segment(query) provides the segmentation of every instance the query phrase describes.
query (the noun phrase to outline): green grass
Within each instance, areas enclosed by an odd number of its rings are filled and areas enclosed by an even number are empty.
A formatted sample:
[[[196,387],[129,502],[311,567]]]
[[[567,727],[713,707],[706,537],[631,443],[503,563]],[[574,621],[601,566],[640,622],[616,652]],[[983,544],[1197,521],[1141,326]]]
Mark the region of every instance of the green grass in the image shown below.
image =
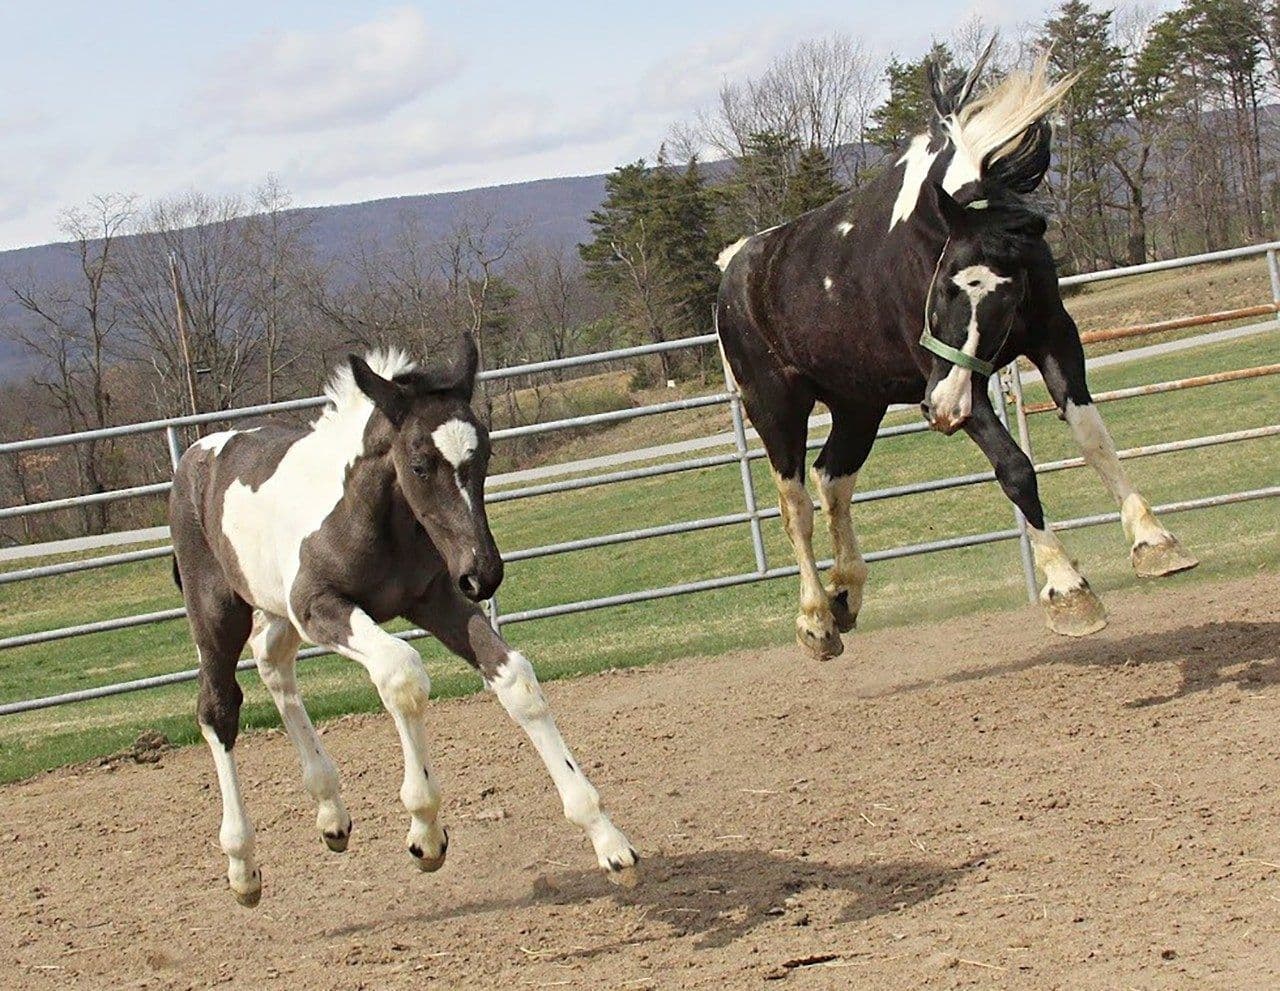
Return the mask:
[[[506,634],[548,679],[735,649],[790,643],[796,591],[794,580],[782,580],[506,627]],[[754,564],[747,527],[737,526],[511,564],[499,599],[504,612],[753,570]],[[737,465],[492,506],[491,519],[500,545],[506,550],[742,510]],[[194,685],[188,684],[0,720],[0,781],[122,749],[148,726],[181,743],[194,742]],[[873,629],[1018,605],[1025,601],[1016,544],[1012,542],[874,564],[862,624]],[[195,662],[184,622],[175,622],[0,653],[0,700],[26,698],[188,668]],[[0,637],[180,605],[166,559],[0,588]],[[1275,380],[1265,378],[1107,405],[1103,412],[1121,448],[1273,423],[1277,409]],[[855,519],[866,550],[1010,527],[1013,510],[994,485],[983,485],[855,506]],[[1269,485],[1280,475],[1280,438],[1129,461],[1134,480],[1154,503]],[[1280,517],[1273,503],[1261,502],[1170,517],[1168,523],[1204,563],[1180,581],[1213,580],[1275,568],[1280,561]],[[982,456],[968,440],[922,433],[880,442],[859,480],[863,490],[987,468]],[[1093,391],[1279,361],[1276,335],[1265,335],[1099,371],[1092,379]],[[358,666],[329,656],[302,664],[302,685],[315,718],[378,708],[377,697]],[[1073,532],[1064,538],[1098,591],[1134,586],[1119,525]],[[1042,498],[1051,518],[1061,519],[1113,509],[1096,477],[1085,468],[1042,477]],[[421,642],[438,696],[475,692],[480,680],[429,640]],[[1031,419],[1037,461],[1076,455],[1068,431],[1051,414]],[[276,726],[276,713],[254,675],[245,675],[247,727]],[[771,565],[791,564],[790,550],[775,520],[764,524]],[[773,504],[772,486],[762,462],[753,470],[761,505]],[[1039,387],[1029,390],[1031,402],[1046,398]],[[647,442],[662,443],[668,435],[654,432]]]

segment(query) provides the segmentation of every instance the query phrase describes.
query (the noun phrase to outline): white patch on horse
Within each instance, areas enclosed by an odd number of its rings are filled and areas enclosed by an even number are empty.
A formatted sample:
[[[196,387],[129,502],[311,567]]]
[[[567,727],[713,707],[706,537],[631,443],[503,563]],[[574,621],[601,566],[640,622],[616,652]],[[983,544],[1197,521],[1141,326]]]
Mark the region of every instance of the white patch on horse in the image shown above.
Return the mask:
[[[827,292],[831,292],[834,286],[834,280],[829,276],[825,276],[823,280],[823,285]]]
[[[607,871],[634,866],[635,855],[627,838],[613,824],[601,809],[598,793],[574,758],[554,722],[532,666],[522,654],[512,650],[487,684],[511,717],[525,732],[539,754],[561,797],[565,817],[585,831],[595,850],[599,865]]]
[[[472,507],[472,500],[461,480],[460,469],[470,458],[478,445],[478,437],[474,426],[470,423],[455,418],[447,421],[435,429],[430,437],[444,459],[454,468],[456,485],[469,511]]]
[[[716,265],[722,272],[726,271],[733,258],[745,244],[754,238],[766,235],[778,229],[784,225],[775,225],[740,239],[722,250],[717,257]]]
[[[980,340],[978,317],[979,305],[986,296],[997,290],[1000,285],[1010,282],[1011,278],[999,276],[985,265],[973,265],[960,270],[952,278],[952,282],[969,298],[970,314],[965,341],[959,350],[971,357],[976,356]],[[967,418],[971,412],[972,400],[970,386],[972,372],[955,364],[946,376],[936,385],[929,399],[938,418],[955,421]]]
[[[840,235],[841,237],[845,237],[854,229],[853,224],[847,221],[842,221],[836,225],[836,230]]]
[[[1054,593],[1065,595],[1086,586],[1086,582],[1073,563],[1057,534],[1050,529],[1040,530],[1028,525],[1028,534],[1031,541],[1036,564],[1045,575],[1046,583],[1041,593],[1041,601],[1047,604]]]
[[[237,430],[233,429],[210,434],[197,440],[192,446],[203,450],[212,451],[215,456],[220,455],[227,442],[237,435],[242,434],[250,434],[256,432],[262,428],[252,428],[245,430]]]
[[[222,800],[222,819],[219,834],[220,845],[228,859],[228,879],[230,888],[242,900],[254,900],[261,887],[261,877],[255,861],[255,832],[244,805],[233,754],[224,746],[213,728],[201,723],[200,728],[213,756]]]
[[[347,471],[364,452],[364,432],[375,407],[354,382],[353,372],[345,367],[336,373],[326,390],[331,403],[313,423],[310,431],[291,445],[272,474],[256,491],[238,480],[231,483],[225,492],[220,528],[231,545],[255,605],[265,611],[297,620],[290,607],[290,593],[300,567],[301,546],[308,536],[317,531],[344,495]],[[374,352],[367,357],[372,370],[386,378],[412,370],[415,365],[400,351]]]
[[[922,187],[939,152],[929,152],[930,137],[928,134],[920,134],[913,139],[906,153],[896,163],[905,167],[902,185],[894,204],[890,225],[890,231],[900,222],[909,218],[916,208]]]

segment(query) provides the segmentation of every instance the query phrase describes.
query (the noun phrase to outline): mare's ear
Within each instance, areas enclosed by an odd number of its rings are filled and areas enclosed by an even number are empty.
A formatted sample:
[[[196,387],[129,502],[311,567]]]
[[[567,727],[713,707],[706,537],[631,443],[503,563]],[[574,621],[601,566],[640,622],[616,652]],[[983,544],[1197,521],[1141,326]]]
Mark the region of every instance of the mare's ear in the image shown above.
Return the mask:
[[[355,383],[358,387],[390,421],[396,428],[401,425],[408,413],[410,404],[406,390],[398,384],[382,377],[372,369],[364,359],[357,355],[351,353],[349,360]]]
[[[966,229],[969,219],[964,208],[939,184],[933,183],[935,195],[946,225],[949,231],[954,235],[961,233]]]

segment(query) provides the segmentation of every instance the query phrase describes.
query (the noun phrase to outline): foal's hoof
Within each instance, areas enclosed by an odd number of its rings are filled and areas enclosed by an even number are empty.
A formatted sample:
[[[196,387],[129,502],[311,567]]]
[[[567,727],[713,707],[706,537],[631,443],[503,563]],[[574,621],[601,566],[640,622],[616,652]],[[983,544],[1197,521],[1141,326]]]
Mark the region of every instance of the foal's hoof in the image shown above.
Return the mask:
[[[798,630],[796,638],[798,644],[815,660],[824,661],[832,659],[840,655],[844,649],[842,640],[838,631],[834,630],[824,633]]]
[[[444,866],[449,842],[447,830],[443,830],[443,841],[437,856],[427,856],[422,848],[417,843],[409,845],[408,850],[420,870],[424,872],[436,872]]]
[[[1100,601],[1087,584],[1067,592],[1051,592],[1046,605],[1047,626],[1054,632],[1064,636],[1081,637],[1097,632],[1107,625],[1106,611]]]
[[[1199,561],[1187,552],[1171,534],[1166,539],[1153,543],[1143,543],[1134,547],[1131,552],[1131,558],[1134,570],[1139,577],[1148,578],[1165,576],[1192,569],[1198,565]]]
[[[261,900],[262,890],[262,878],[260,868],[255,868],[245,883],[248,887],[238,888],[233,885],[230,890],[238,903],[248,909],[257,906]]]
[[[855,629],[857,624],[857,613],[851,611],[848,602],[848,591],[844,590],[837,593],[830,598],[830,610],[838,633],[848,633]]]
[[[605,871],[607,879],[613,884],[626,889],[634,888],[638,882],[638,865],[640,858],[636,850],[628,845],[626,849],[608,857],[607,862],[602,865]]]
[[[349,820],[344,830],[328,831],[322,832],[322,838],[330,851],[341,854],[347,850],[351,833],[354,827],[353,821]]]

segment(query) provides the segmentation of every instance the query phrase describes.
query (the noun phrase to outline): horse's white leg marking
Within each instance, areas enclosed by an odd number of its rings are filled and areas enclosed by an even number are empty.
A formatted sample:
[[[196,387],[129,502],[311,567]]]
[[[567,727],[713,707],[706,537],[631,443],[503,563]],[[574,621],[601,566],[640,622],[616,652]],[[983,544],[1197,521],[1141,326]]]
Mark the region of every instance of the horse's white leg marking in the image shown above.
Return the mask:
[[[512,650],[488,683],[509,715],[525,732],[540,756],[559,793],[566,819],[584,830],[593,845],[600,867],[612,874],[634,865],[637,857],[626,836],[615,827],[601,808],[598,793],[578,764],[560,734],[542,692],[532,665],[521,653]]]
[[[783,525],[792,545],[799,569],[801,586],[800,603],[801,609],[796,621],[798,636],[802,644],[824,658],[838,655],[842,650],[827,597],[818,572],[812,544],[814,515],[812,503],[803,482],[798,479],[784,479],[774,471],[774,480],[778,490]]]
[[[289,620],[264,614],[255,610],[255,623],[250,645],[261,679],[271,695],[287,732],[299,755],[304,787],[317,804],[317,825],[326,843],[333,849],[340,851],[346,848],[352,824],[341,798],[338,771],[316,732],[303,703],[296,679],[296,653],[300,638]]]
[[[440,795],[429,760],[425,729],[425,719],[431,683],[420,656],[408,643],[382,630],[363,610],[355,608],[350,615],[351,635],[346,645],[331,645],[366,668],[386,708],[393,718],[400,738],[404,760],[404,776],[399,798],[412,817],[407,839],[409,851],[423,870],[435,870],[443,865],[448,839],[438,822]]]
[[[1065,595],[1085,587],[1087,583],[1070,558],[1063,543],[1052,529],[1038,530],[1028,524],[1028,531],[1032,545],[1036,564],[1045,576],[1046,582],[1040,597],[1042,602],[1046,604],[1057,595]]]
[[[815,466],[811,470],[833,543],[834,564],[829,574],[828,592],[833,597],[845,592],[848,609],[855,621],[862,605],[864,588],[868,574],[868,568],[862,555],[851,515],[851,500],[856,487],[857,473],[833,479]]]
[[[212,727],[201,723],[200,728],[213,756],[222,800],[222,818],[219,836],[220,845],[228,859],[228,879],[231,890],[240,902],[247,905],[256,905],[261,893],[261,875],[255,860],[255,831],[244,806],[233,754],[225,748]]]

